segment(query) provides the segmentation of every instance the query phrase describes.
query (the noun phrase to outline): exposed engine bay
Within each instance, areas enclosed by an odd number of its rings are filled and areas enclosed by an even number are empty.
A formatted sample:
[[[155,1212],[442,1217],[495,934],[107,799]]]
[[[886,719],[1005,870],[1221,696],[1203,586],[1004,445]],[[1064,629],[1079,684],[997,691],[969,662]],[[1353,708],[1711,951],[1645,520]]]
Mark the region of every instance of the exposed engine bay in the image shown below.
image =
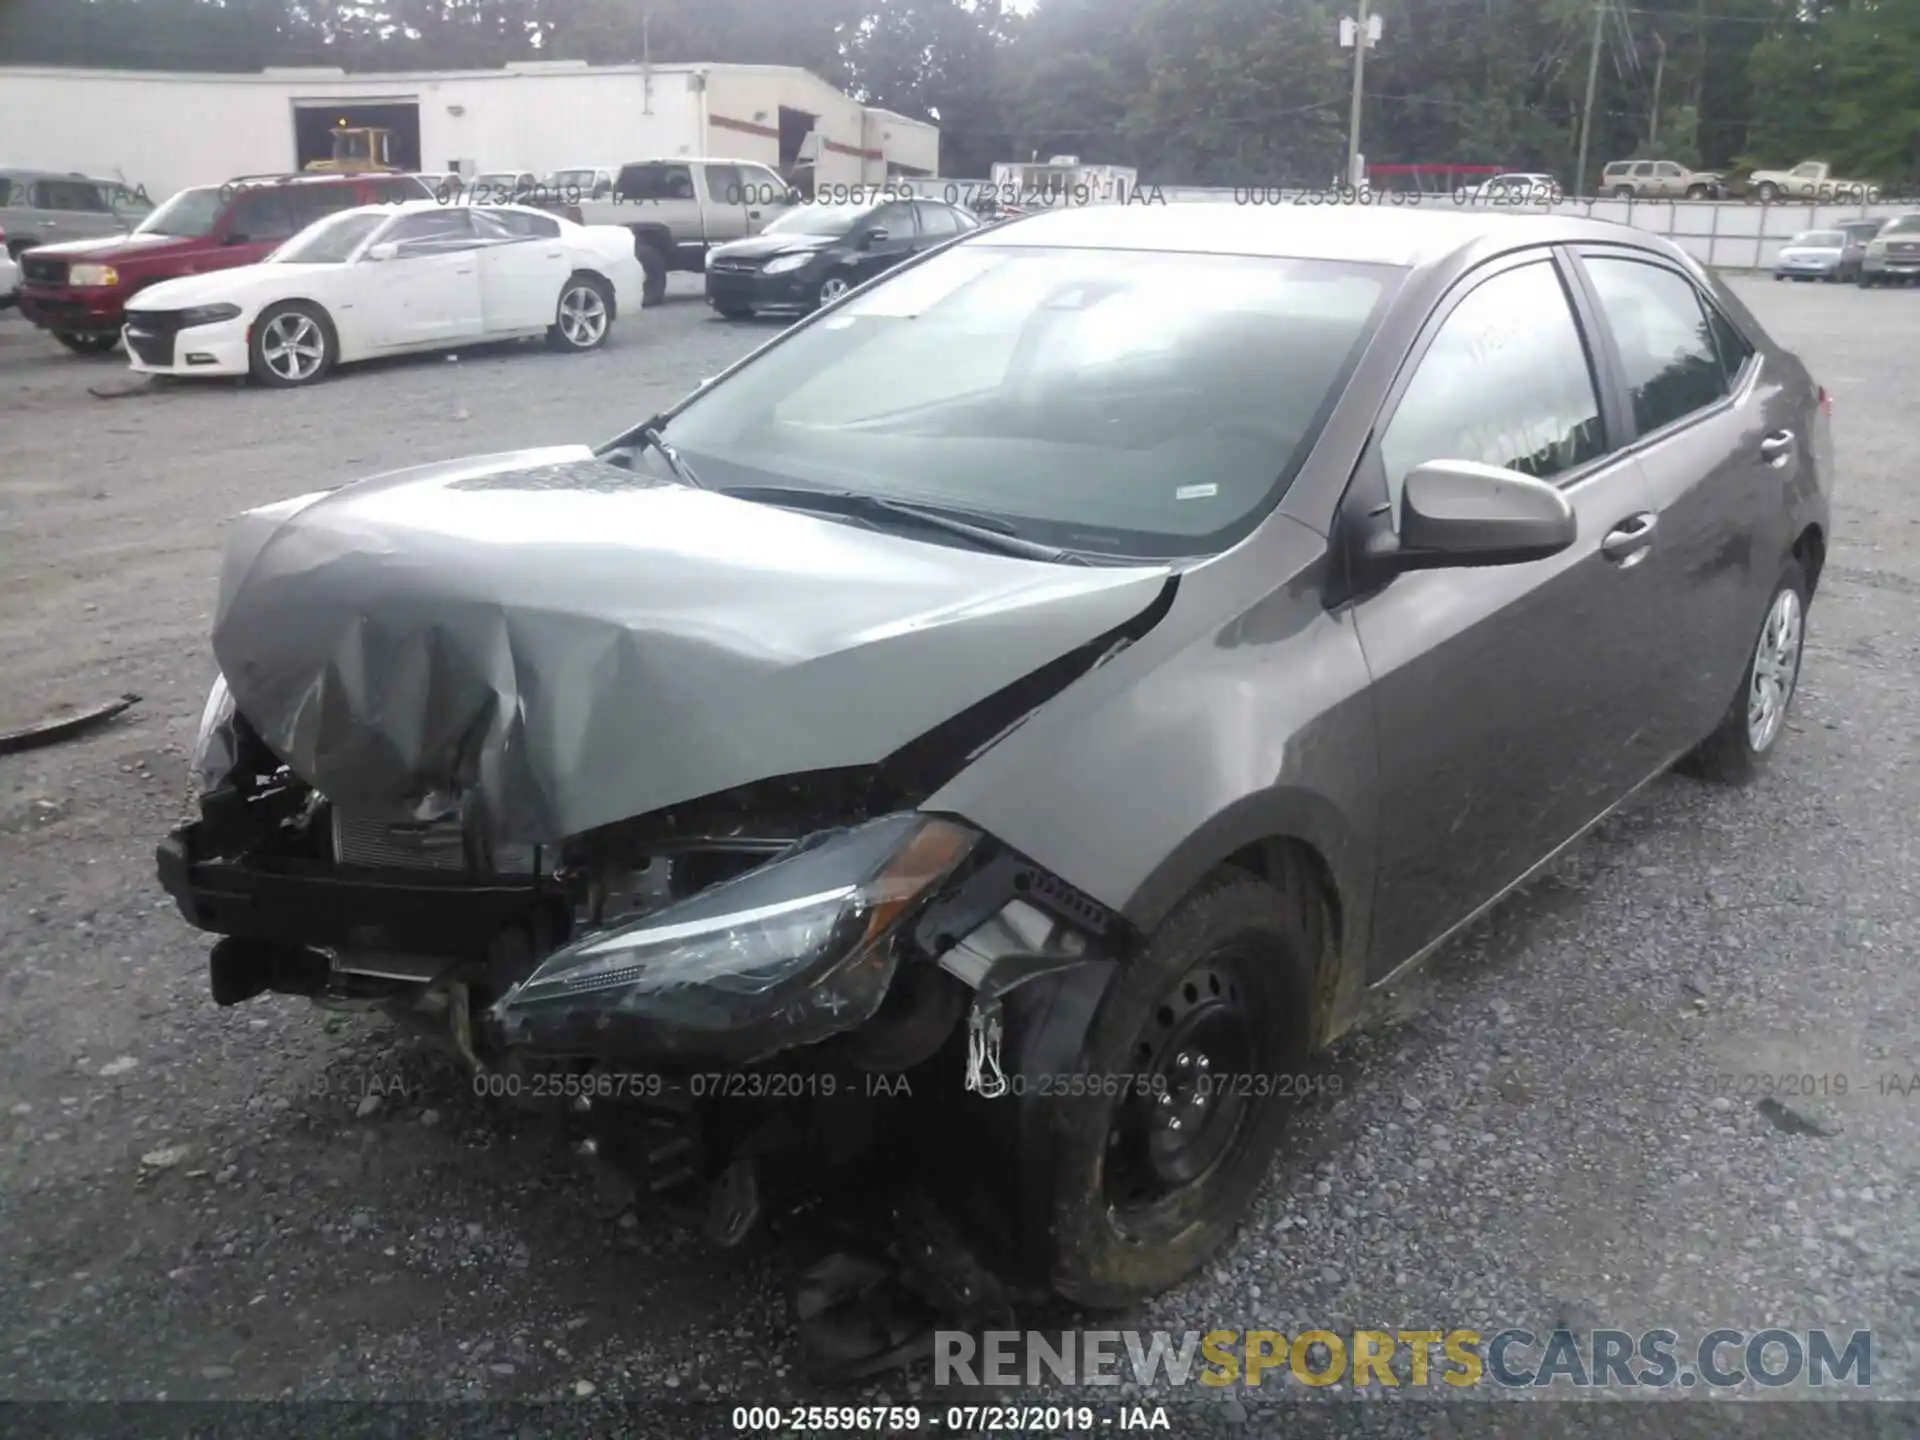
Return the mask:
[[[1020,1194],[1021,1101],[1008,1078],[1028,1058],[1067,1068],[1125,931],[1112,913],[964,824],[913,810],[894,769],[839,770],[758,783],[604,827],[554,846],[500,845],[458,812],[407,822],[364,819],[336,807],[282,764],[216,688],[203,729],[200,813],[159,847],[161,878],[191,923],[220,935],[209,960],[214,999],[229,1006],[268,992],[305,996],[326,1007],[379,1008],[456,1046],[491,1094],[555,1113],[585,1156],[617,1170],[640,1196],[701,1226],[713,1244],[738,1245],[762,1223],[878,1164],[885,1180],[852,1186],[866,1198],[852,1231],[913,1262],[902,1266],[836,1251],[796,1301],[813,1315],[823,1375],[906,1359],[937,1316],[984,1315],[1007,1285],[1045,1287],[1044,1260],[1019,1222],[1045,1199]],[[875,1287],[905,1283],[909,1302],[876,1299]],[[1079,992],[1077,1004],[1055,1004],[1062,983]],[[902,1232],[943,1238],[900,1246]]]

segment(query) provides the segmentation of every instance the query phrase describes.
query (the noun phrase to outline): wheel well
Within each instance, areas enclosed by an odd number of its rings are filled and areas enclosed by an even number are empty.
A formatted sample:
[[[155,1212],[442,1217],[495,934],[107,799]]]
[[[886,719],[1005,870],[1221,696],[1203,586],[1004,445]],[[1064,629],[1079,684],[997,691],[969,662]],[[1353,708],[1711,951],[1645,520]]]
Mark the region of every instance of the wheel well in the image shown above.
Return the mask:
[[[253,330],[258,324],[261,317],[274,310],[288,306],[299,306],[311,311],[328,332],[330,338],[337,346],[338,340],[337,327],[327,307],[322,303],[305,297],[295,296],[276,301],[264,307],[257,313],[248,328],[249,340]]]
[[[1258,876],[1286,895],[1295,904],[1314,959],[1314,1033],[1316,1041],[1330,1029],[1342,971],[1342,938],[1346,932],[1343,903],[1330,866],[1317,848],[1295,837],[1271,837],[1250,844],[1226,858],[1225,865]]]
[[[1795,541],[1791,553],[1800,564],[1806,576],[1809,598],[1814,591],[1825,559],[1825,548],[1824,535],[1818,525],[1809,525]]]

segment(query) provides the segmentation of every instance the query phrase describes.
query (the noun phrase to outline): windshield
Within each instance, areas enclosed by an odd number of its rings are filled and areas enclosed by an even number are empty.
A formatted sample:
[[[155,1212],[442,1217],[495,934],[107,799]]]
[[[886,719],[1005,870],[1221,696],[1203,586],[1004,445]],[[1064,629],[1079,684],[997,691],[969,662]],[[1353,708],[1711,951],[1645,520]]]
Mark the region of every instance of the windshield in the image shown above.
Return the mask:
[[[392,218],[391,214],[350,212],[325,218],[291,238],[268,258],[270,263],[297,264],[344,264],[364,241]]]
[[[1844,237],[1838,231],[1812,231],[1799,234],[1790,242],[1793,246],[1809,248],[1841,248],[1844,244]]]
[[[1090,554],[1168,558],[1217,552],[1251,531],[1297,473],[1400,271],[1384,267],[1233,256],[974,246],[946,250],[778,340],[728,380],[700,393],[666,426],[666,436],[710,488],[769,485],[849,491],[979,512],[1007,522],[1017,536]]]
[[[1904,215],[1896,218],[1889,222],[1877,233],[1881,235],[1920,233],[1920,215]]]
[[[556,171],[550,178],[551,188],[589,188],[593,183],[597,172],[591,169],[571,169]]]
[[[872,206],[822,205],[809,204],[788,210],[765,226],[763,233],[805,234],[829,237],[845,236],[861,218],[872,213]]]
[[[134,233],[163,235],[188,238],[200,238],[209,235],[226,207],[221,197],[221,187],[198,187],[179,192],[145,218],[136,228]]]

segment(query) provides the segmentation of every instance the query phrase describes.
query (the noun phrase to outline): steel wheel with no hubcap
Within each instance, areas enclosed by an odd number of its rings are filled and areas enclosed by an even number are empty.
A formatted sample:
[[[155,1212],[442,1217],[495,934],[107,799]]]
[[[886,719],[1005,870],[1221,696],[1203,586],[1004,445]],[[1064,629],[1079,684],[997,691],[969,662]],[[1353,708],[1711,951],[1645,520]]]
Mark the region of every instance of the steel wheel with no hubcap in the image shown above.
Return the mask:
[[[1119,1227],[1130,1231],[1153,1230],[1156,1210],[1203,1177],[1227,1154],[1240,1129],[1252,1098],[1235,1083],[1260,1071],[1262,1023],[1252,989],[1238,973],[1243,957],[1231,952],[1212,956],[1191,968],[1158,1003],[1131,1051],[1131,1067],[1141,1084],[1115,1111],[1107,1142],[1106,1197]]]
[[[558,323],[566,342],[574,348],[590,348],[600,342],[607,330],[609,319],[606,303],[596,288],[590,285],[579,284],[571,287],[563,294],[559,308]]]
[[[276,316],[266,324],[261,341],[261,355],[267,367],[283,380],[296,383],[310,379],[321,369],[326,356],[326,339],[318,324],[308,315],[291,312]]]
[[[1777,595],[1764,625],[1754,655],[1747,716],[1748,742],[1756,754],[1765,752],[1777,739],[1797,681],[1803,623],[1800,595],[1792,589],[1784,589]]]

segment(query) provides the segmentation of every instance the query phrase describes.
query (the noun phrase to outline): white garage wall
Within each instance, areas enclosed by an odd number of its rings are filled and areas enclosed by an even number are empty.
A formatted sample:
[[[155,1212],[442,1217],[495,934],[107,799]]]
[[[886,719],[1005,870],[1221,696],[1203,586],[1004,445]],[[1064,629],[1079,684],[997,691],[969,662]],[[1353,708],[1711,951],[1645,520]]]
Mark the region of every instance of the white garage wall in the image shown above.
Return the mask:
[[[10,164],[120,178],[145,187],[156,202],[188,184],[222,180],[236,174],[290,169],[294,152],[293,123],[283,81],[267,83],[260,77],[221,77],[213,83],[201,76],[98,71],[11,68],[0,71],[0,150]]]
[[[358,75],[326,70],[274,70],[252,75],[204,75],[24,67],[0,68],[0,160],[23,166],[115,176],[144,185],[156,201],[183,186],[293,168],[295,102],[418,104],[423,169],[442,169],[455,160],[472,160],[479,168],[545,171],[573,164],[616,164],[650,157],[720,155],[778,162],[778,107],[785,103],[821,116],[821,128],[832,143],[817,172],[819,179],[848,184],[884,178],[886,167],[869,119],[863,107],[810,73],[777,67],[727,66],[586,67],[570,61],[511,66],[499,71]],[[891,116],[880,127],[924,155],[930,128]]]

